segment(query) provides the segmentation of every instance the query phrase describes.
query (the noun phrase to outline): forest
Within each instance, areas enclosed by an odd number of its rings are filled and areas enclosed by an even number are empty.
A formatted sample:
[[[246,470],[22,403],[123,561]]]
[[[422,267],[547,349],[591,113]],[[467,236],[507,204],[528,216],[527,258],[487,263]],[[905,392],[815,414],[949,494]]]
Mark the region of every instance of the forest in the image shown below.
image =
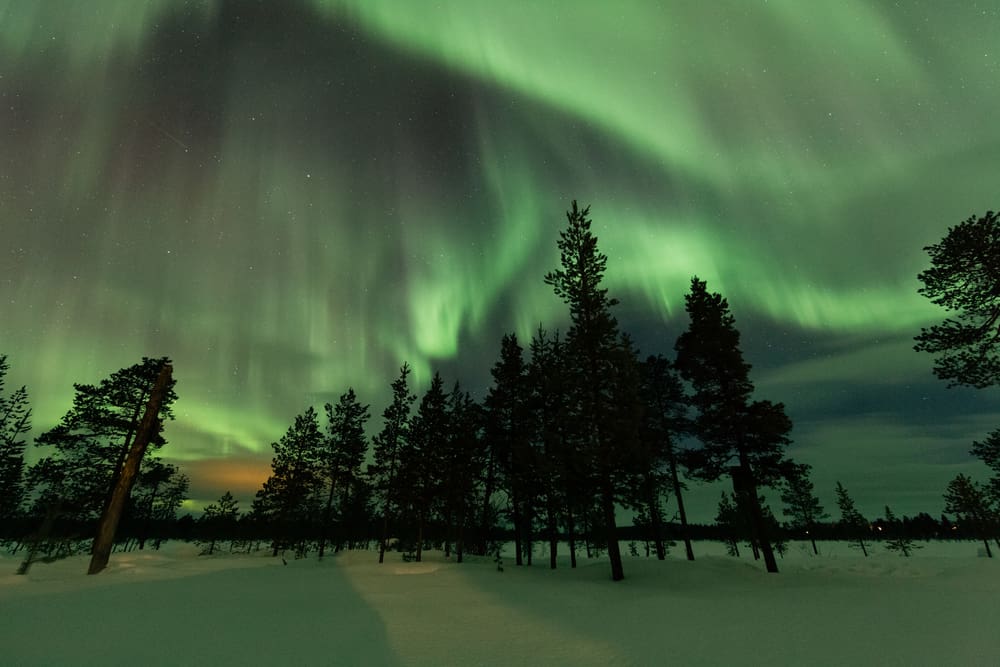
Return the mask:
[[[27,436],[33,429],[28,387],[8,391],[3,384],[12,362],[0,354],[0,535],[5,549],[22,557],[22,574],[33,562],[92,552],[91,573],[100,572],[112,550],[155,549],[166,539],[198,541],[204,554],[265,549],[281,559],[319,557],[345,549],[369,549],[380,564],[388,552],[419,562],[426,548],[440,549],[460,563],[468,553],[500,560],[500,544],[514,542],[515,565],[532,565],[540,542],[553,569],[563,547],[575,568],[578,554],[607,556],[613,581],[625,578],[621,543],[626,541],[632,554],[664,559],[669,548],[682,548],[687,559],[696,559],[696,539],[725,540],[731,555],[746,547],[773,573],[789,539],[804,540],[848,540],[867,556],[871,542],[909,557],[923,539],[978,539],[989,557],[1000,542],[1000,428],[973,444],[970,451],[994,473],[985,483],[960,474],[943,489],[942,516],[897,517],[887,504],[883,517],[863,517],[844,484],[836,484],[838,518],[831,517],[815,495],[808,466],[789,457],[792,423],[780,401],[757,398],[734,316],[725,297],[694,276],[684,302],[689,322],[669,353],[642,354],[613,314],[618,301],[602,286],[608,259],[600,250],[588,211],[573,202],[559,237],[560,264],[543,278],[570,310],[567,331],[539,328],[528,342],[503,334],[488,393],[480,399],[437,373],[422,394],[411,383],[409,365],[402,363],[376,433],[371,408],[349,387],[335,404],[305,408],[273,446],[271,473],[247,509],[227,490],[198,517],[177,516],[190,486],[184,472],[162,458],[177,396],[168,357],[146,358],[93,384],[74,384],[74,402],[59,422],[35,438],[35,463],[26,465]],[[920,293],[949,312],[949,318],[916,334],[915,350],[935,355],[934,374],[951,384],[990,388],[1000,380],[1000,218],[991,211],[950,228],[941,242],[926,248],[932,265],[920,274]],[[722,493],[714,526],[691,525],[684,510],[687,482],[726,481],[732,490]]]

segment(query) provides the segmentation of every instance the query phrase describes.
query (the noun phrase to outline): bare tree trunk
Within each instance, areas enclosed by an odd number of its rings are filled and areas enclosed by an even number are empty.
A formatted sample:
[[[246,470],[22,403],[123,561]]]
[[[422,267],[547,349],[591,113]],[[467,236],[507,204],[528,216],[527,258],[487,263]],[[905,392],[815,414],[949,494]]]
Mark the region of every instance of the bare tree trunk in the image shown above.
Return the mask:
[[[742,497],[745,505],[750,514],[753,542],[759,547],[763,555],[767,572],[772,573],[778,573],[776,560],[770,543],[767,538],[762,509],[759,500],[757,486],[751,469],[742,451],[740,457],[740,465],[731,469],[734,490],[738,498]]]
[[[689,532],[688,524],[681,486],[677,469],[676,457],[671,445],[671,452],[669,460],[670,470],[674,494],[678,505],[678,512],[682,530],[682,534],[685,546],[687,560],[691,561],[695,560]]]
[[[117,480],[110,504],[100,520],[92,551],[92,558],[87,574],[97,574],[106,567],[121,514],[142,460],[149,443],[159,425],[158,416],[164,395],[171,378],[172,368],[171,364],[164,364],[160,372],[128,455]]]

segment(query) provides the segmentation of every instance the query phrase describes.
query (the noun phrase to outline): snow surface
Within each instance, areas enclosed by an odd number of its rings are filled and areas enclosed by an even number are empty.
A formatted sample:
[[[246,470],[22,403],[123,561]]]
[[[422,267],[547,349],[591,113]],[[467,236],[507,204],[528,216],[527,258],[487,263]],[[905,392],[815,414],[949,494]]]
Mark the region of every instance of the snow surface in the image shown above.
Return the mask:
[[[665,561],[625,557],[625,582],[610,582],[607,561],[583,559],[575,572],[561,557],[559,570],[549,571],[547,556],[539,555],[533,567],[516,568],[508,553],[502,574],[486,557],[456,564],[431,551],[423,563],[405,563],[393,552],[380,567],[375,552],[347,552],[323,560],[288,560],[288,566],[268,554],[199,556],[197,546],[170,542],[159,552],[115,553],[106,572],[86,577],[88,557],[80,556],[49,564],[36,563],[28,576],[16,576],[17,557],[0,556],[0,664],[14,665],[776,665],[1000,665],[1000,562],[977,556],[977,543],[929,543],[907,559],[874,545],[875,555],[866,559],[843,543],[823,543],[818,558],[803,544],[794,544],[773,576],[744,554],[742,559],[726,557],[722,544],[697,542],[695,563],[684,561],[682,544]]]

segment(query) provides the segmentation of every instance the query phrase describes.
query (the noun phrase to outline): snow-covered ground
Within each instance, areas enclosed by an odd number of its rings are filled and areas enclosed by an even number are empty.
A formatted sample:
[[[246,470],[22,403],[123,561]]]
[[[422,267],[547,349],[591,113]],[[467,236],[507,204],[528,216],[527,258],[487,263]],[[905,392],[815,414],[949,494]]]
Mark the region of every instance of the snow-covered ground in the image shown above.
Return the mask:
[[[490,559],[473,559],[459,566],[430,551],[424,563],[405,563],[393,552],[380,567],[375,552],[349,552],[324,560],[289,560],[287,566],[266,554],[199,557],[196,546],[170,542],[162,551],[113,554],[108,571],[86,577],[87,557],[35,565],[27,577],[14,576],[18,558],[0,557],[0,664],[13,665],[847,665],[1000,665],[1000,560],[977,557],[977,543],[927,543],[909,559],[894,555],[875,545],[875,555],[866,559],[842,543],[821,544],[822,556],[814,557],[804,545],[792,544],[778,575],[769,575],[753,560],[726,557],[721,543],[695,543],[696,562],[683,561],[683,548],[675,548],[667,561],[625,557],[625,582],[610,582],[607,561],[582,559],[579,569],[547,569],[548,558],[540,556],[532,568],[516,568],[508,555],[502,574]]]

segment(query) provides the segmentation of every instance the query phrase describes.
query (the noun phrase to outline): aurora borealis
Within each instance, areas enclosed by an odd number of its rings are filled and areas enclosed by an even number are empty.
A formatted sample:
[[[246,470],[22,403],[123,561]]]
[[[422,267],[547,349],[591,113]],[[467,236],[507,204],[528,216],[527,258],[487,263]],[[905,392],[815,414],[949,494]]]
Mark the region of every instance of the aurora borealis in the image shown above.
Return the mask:
[[[1000,11],[995,4],[825,0],[503,3],[472,0],[205,0],[0,0],[0,352],[10,355],[10,385],[28,385],[37,432],[53,425],[70,404],[73,382],[94,382],[144,355],[172,357],[179,396],[163,453],[190,475],[196,505],[230,488],[247,503],[266,473],[273,442],[306,406],[334,400],[351,385],[379,416],[400,363],[409,361],[420,393],[435,370],[482,396],[504,332],[514,330],[525,344],[539,324],[565,328],[568,314],[541,279],[559,261],[555,241],[571,199],[590,203],[620,321],[646,354],[672,355],[673,341],[686,325],[682,296],[695,273],[729,298],[760,397],[784,402],[795,425],[791,455],[815,467],[814,482],[829,512],[840,479],[866,514],[940,512],[945,484],[960,471],[984,477],[968,446],[1000,424],[996,390],[948,389],[931,374],[932,358],[912,351],[912,336],[944,315],[918,295],[916,275],[928,262],[922,249],[969,215],[999,207]],[[693,518],[710,520],[718,493],[705,491]]]

